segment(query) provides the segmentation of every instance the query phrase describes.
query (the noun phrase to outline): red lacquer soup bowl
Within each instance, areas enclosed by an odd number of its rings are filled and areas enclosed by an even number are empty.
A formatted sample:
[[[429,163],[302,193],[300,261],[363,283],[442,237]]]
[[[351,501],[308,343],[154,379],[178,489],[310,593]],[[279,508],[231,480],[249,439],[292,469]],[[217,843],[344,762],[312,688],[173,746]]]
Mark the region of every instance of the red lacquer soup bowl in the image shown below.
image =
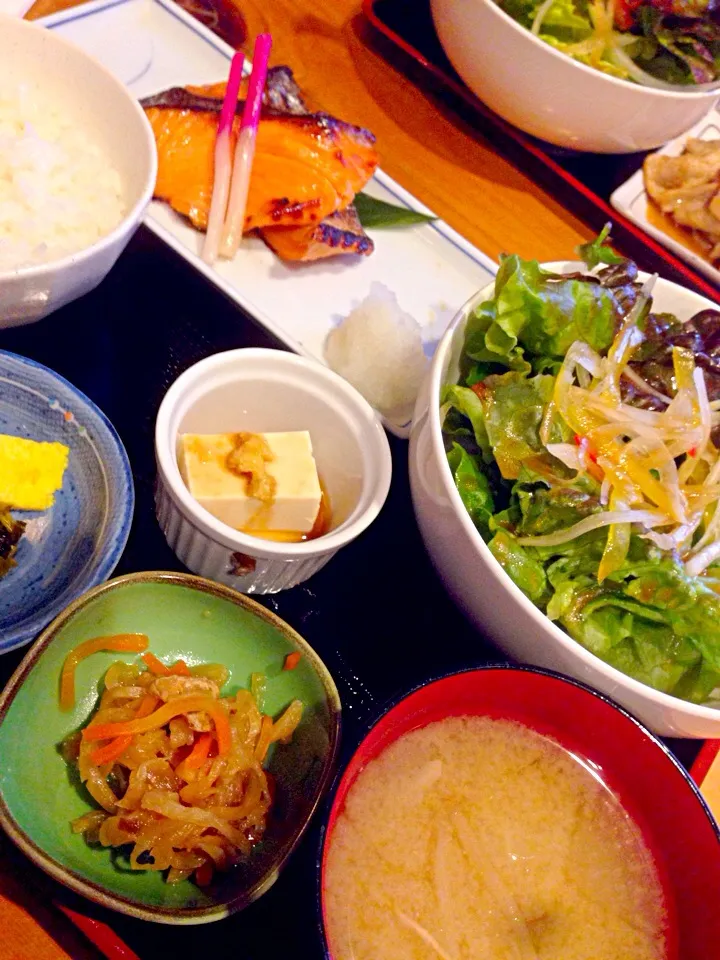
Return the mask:
[[[333,960],[326,936],[324,892],[328,851],[333,841],[333,831],[351,786],[366,765],[405,733],[450,716],[477,716],[513,720],[550,737],[575,754],[596,765],[604,781],[639,826],[655,858],[664,885],[668,915],[668,960],[709,960],[720,953],[720,831],[691,778],[664,745],[630,715],[606,697],[573,680],[545,671],[520,667],[487,667],[454,674],[434,681],[411,692],[388,709],[368,733],[353,756],[336,789],[322,845],[320,861],[320,901],[326,957]]]

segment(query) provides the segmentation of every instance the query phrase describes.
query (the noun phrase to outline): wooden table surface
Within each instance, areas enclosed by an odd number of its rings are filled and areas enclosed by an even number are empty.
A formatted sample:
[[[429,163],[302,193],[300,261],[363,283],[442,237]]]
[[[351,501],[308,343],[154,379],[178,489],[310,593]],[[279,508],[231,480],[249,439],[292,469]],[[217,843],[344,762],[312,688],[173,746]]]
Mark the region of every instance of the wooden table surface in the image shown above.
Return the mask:
[[[377,135],[383,169],[473,243],[495,259],[501,252],[516,252],[524,256],[550,260],[572,257],[575,247],[591,235],[587,227],[506,160],[438,100],[416,88],[378,52],[372,34],[361,16],[359,0],[237,0],[236,10],[216,6],[224,0],[204,0],[213,10],[202,9],[203,18],[248,50],[256,33],[269,29],[274,39],[272,63],[289,63],[312,105],[369,128]],[[69,922],[16,875],[15,869],[0,871],[0,956],[5,960],[65,960],[90,960],[97,955]],[[27,15],[31,20],[77,4],[78,0],[38,0]],[[0,840],[0,861],[6,867],[16,861]],[[181,0],[186,9],[199,0]]]

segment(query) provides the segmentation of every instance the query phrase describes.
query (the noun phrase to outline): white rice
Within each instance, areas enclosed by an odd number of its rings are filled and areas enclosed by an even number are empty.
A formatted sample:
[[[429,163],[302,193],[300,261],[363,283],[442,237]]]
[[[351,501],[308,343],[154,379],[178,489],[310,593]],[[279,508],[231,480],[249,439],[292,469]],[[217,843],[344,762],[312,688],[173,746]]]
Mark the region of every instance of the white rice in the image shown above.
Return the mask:
[[[125,215],[126,207],[120,175],[99,143],[94,141],[90,132],[80,128],[73,117],[49,97],[39,97],[26,86],[0,86],[0,271],[53,261],[86,248],[113,230]]]
[[[368,296],[328,335],[325,345],[325,358],[331,368],[346,379],[380,412],[401,419],[412,417],[413,407],[427,368],[420,326],[414,318],[402,310],[394,293],[379,283],[374,283]]]

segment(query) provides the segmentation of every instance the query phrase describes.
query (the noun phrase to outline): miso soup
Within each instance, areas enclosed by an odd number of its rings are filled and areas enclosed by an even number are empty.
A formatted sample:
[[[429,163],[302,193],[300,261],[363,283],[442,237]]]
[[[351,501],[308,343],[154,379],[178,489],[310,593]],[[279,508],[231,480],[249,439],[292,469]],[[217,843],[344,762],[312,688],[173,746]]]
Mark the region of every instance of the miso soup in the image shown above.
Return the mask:
[[[351,788],[329,841],[324,882],[325,923],[333,960],[667,960],[665,904],[656,865],[637,825],[591,767],[555,742],[515,722],[470,717],[449,718],[404,735],[364,768]]]

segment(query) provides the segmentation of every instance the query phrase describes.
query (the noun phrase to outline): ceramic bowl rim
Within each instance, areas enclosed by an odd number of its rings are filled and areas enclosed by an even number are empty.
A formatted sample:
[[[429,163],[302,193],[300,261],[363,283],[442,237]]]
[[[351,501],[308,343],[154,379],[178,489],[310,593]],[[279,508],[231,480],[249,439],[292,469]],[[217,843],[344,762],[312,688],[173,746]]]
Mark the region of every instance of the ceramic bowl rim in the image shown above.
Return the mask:
[[[647,94],[651,97],[668,100],[696,98],[705,98],[709,100],[717,100],[720,96],[720,82],[716,90],[700,90],[692,88],[686,89],[679,86],[677,91],[643,85],[623,78],[617,77],[587,65],[556,49],[516,21],[500,7],[496,0],[472,0],[477,4],[490,8],[505,22],[527,37],[536,47],[546,50],[559,60],[571,64],[586,74],[600,77],[623,89]]]
[[[392,457],[387,436],[375,411],[354,387],[329,368],[315,360],[281,349],[245,347],[212,354],[194,363],[178,376],[165,393],[157,414],[155,429],[155,449],[159,478],[183,518],[204,536],[229,549],[268,559],[281,560],[309,559],[333,553],[353,540],[367,529],[378,516],[388,496],[392,477]],[[374,451],[366,456],[366,446],[361,446],[365,466],[373,461],[374,486],[369,486],[371,477],[363,476],[363,487],[358,504],[348,518],[336,529],[315,539],[297,543],[284,543],[261,539],[234,529],[216,518],[193,498],[181,476],[174,445],[174,439],[170,435],[170,422],[189,387],[213,368],[232,368],[236,360],[246,363],[246,374],[255,360],[272,362],[296,368],[307,382],[320,381],[341,392],[355,412],[355,421],[372,440]],[[344,412],[340,412],[341,419],[346,419]]]
[[[147,177],[136,200],[113,230],[78,251],[50,261],[0,271],[0,284],[40,277],[46,274],[62,273],[69,268],[85,263],[101,252],[119,242],[133,226],[140,223],[144,211],[152,200],[157,174],[158,157],[154,134],[144,111],[137,100],[113,73],[98,60],[75,43],[56,33],[45,28],[46,35],[52,38],[49,42],[69,50],[91,63],[94,69],[103,74],[130,104],[144,134],[143,147],[150,160]],[[20,32],[34,32],[42,28],[33,23],[11,15],[0,13],[0,31],[10,27],[15,28]]]
[[[144,571],[122,575],[97,586],[75,600],[48,625],[29,650],[0,694],[0,726],[26,678],[57,633],[95,598],[135,583],[160,583],[203,592],[229,601],[269,624],[302,653],[312,665],[326,695],[330,725],[330,747],[318,784],[315,797],[293,838],[281,850],[278,858],[255,886],[230,899],[227,903],[195,908],[159,907],[140,905],[71,870],[46,853],[15,821],[6,803],[3,791],[0,785],[0,825],[8,836],[31,861],[54,879],[93,902],[138,919],[174,925],[194,925],[220,920],[244,908],[264,894],[273,884],[305,833],[334,776],[340,742],[342,709],[339,694],[332,675],[318,654],[304,638],[280,617],[253,599],[219,583],[195,575],[170,571]]]
[[[60,374],[44,364],[8,350],[0,350],[0,363],[4,357],[37,370],[57,381],[82,405],[90,409],[107,432],[117,456],[117,465],[120,469],[120,482],[114,485],[118,499],[117,519],[113,523],[110,517],[104,540],[115,545],[103,552],[93,570],[82,585],[80,594],[75,593],[71,603],[88,590],[106,581],[118,564],[127,543],[132,525],[135,505],[135,494],[132,470],[127,452],[117,431],[103,411],[82,391]],[[11,639],[7,645],[4,638],[0,639],[0,655],[23,646],[37,636],[39,630],[44,630],[51,621],[39,614],[33,622],[33,626],[9,635]],[[56,616],[62,615],[62,609]]]
[[[439,468],[442,485],[463,528],[485,564],[492,568],[512,602],[519,605],[535,622],[540,631],[548,633],[578,660],[603,673],[622,690],[626,690],[666,710],[680,711],[686,715],[705,720],[713,720],[720,728],[720,708],[690,702],[658,690],[624,673],[606,662],[574,640],[530,601],[496,560],[469,517],[457,490],[446,457],[438,455],[442,447],[442,426],[437,402],[444,379],[444,372],[453,342],[459,328],[467,322],[473,310],[493,293],[494,279],[470,298],[460,309],[448,326],[437,348],[431,364],[430,373],[428,420],[431,436],[432,458]],[[706,297],[670,280],[658,278],[679,292],[704,301],[706,306],[717,307]],[[578,266],[577,261],[550,261],[540,264],[545,269],[565,272]],[[640,270],[639,279],[647,279],[648,275]]]
[[[456,669],[438,674],[423,682],[418,682],[407,691],[394,693],[379,707],[375,717],[366,724],[359,740],[355,745],[346,764],[338,770],[325,800],[316,864],[316,896],[317,926],[319,931],[325,960],[334,960],[330,951],[324,923],[322,882],[324,861],[328,837],[329,820],[334,807],[338,791],[350,765],[366,740],[394,708],[424,688],[461,675],[491,671],[532,674],[571,685],[612,707],[643,734],[670,762],[690,790],[709,823],[720,845],[720,825],[712,813],[698,786],[688,771],[668,747],[641,721],[611,697],[581,681],[555,670],[523,664],[502,661]]]

